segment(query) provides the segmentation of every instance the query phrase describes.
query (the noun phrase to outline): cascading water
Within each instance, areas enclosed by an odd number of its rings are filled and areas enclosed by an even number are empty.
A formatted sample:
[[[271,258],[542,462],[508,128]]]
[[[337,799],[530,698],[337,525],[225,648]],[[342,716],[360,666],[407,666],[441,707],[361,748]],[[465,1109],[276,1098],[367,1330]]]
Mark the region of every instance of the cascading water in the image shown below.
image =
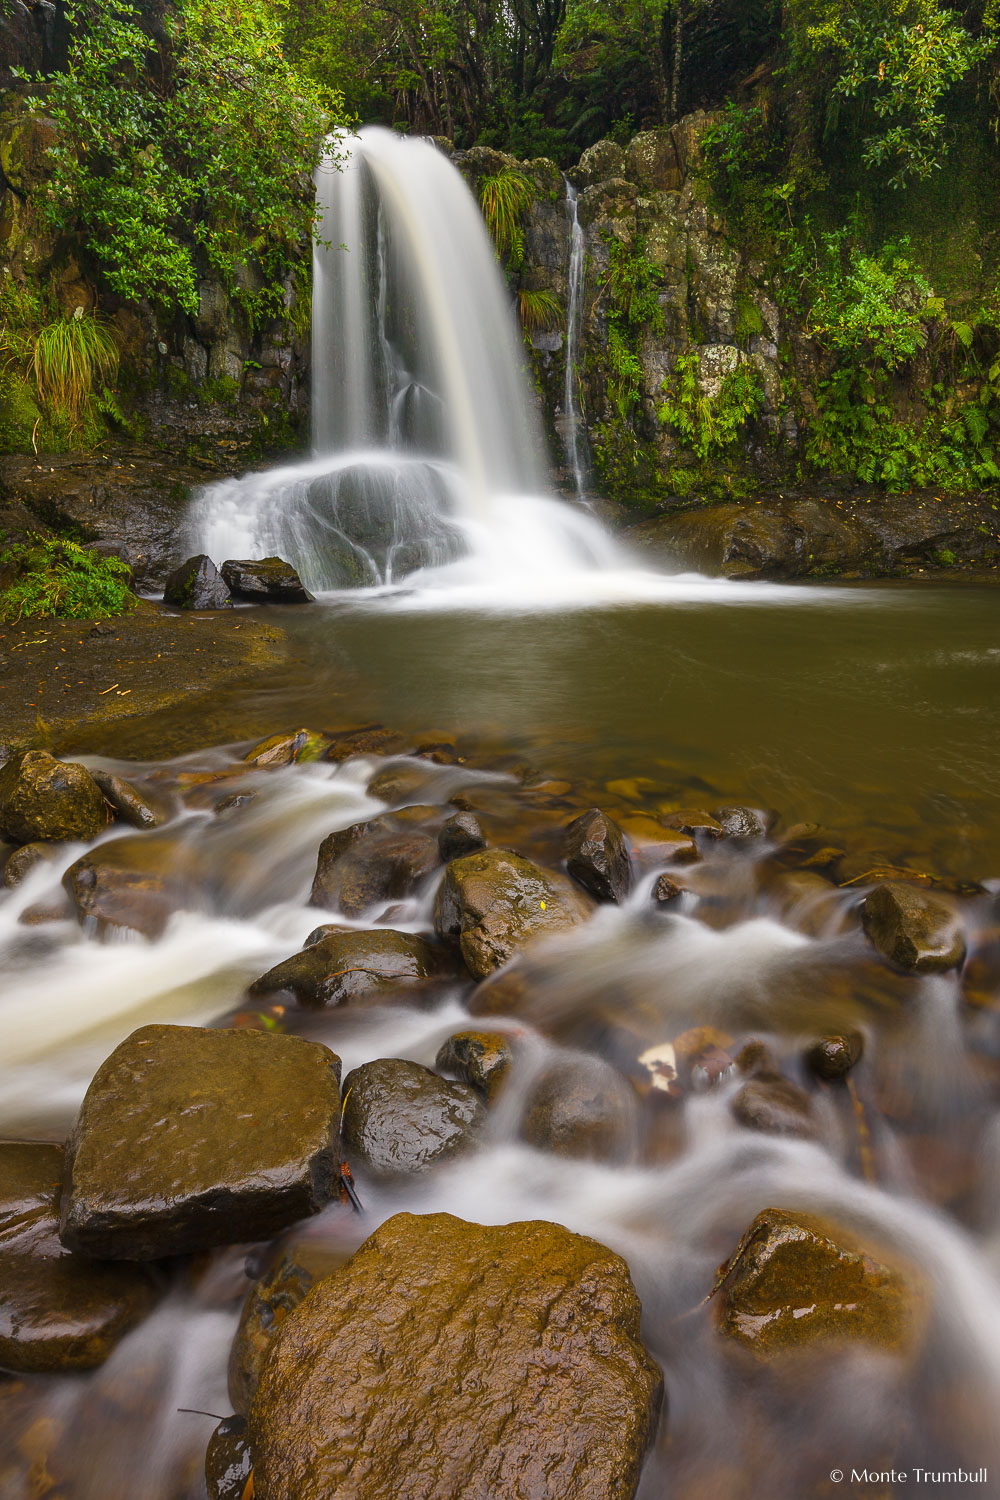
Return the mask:
[[[572,474],[576,498],[583,500],[586,492],[586,432],[579,400],[579,350],[582,327],[585,260],[585,238],[578,214],[578,196],[575,188],[566,178],[566,206],[569,223],[570,249],[567,283],[567,320],[563,412],[563,434],[568,471]]]
[[[388,584],[465,560],[458,577],[540,574],[614,563],[617,551],[594,520],[547,495],[541,431],[527,383],[514,317],[482,217],[456,169],[434,145],[366,127],[341,162],[331,153],[316,177],[321,221],[314,262],[313,345],[313,460],[209,487],[194,505],[192,542],[215,558],[276,553],[290,560],[313,590]]]

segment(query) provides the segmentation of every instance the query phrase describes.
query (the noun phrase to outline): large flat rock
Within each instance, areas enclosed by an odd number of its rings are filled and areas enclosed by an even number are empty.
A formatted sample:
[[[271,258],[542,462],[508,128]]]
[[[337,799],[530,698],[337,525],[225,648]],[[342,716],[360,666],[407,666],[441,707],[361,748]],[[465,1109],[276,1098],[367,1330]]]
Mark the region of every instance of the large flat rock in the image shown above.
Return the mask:
[[[214,1245],[270,1238],[295,1221],[318,1211],[333,1196],[339,1177],[340,1061],[327,1047],[291,1036],[245,1030],[214,1030],[154,1024],[134,1032],[103,1063],[89,1087],[68,1145],[60,1238],[68,1248],[93,1256],[140,1260],[185,1253]]]
[[[402,1212],[377,1230],[343,1268],[318,1283],[279,1326],[265,1360],[250,1417],[256,1500],[382,1500],[396,1496],[440,1500],[623,1500],[633,1497],[662,1398],[662,1376],[638,1338],[640,1306],[624,1261],[601,1245],[551,1223],[533,1222],[486,1228],[443,1214],[419,1216]]]

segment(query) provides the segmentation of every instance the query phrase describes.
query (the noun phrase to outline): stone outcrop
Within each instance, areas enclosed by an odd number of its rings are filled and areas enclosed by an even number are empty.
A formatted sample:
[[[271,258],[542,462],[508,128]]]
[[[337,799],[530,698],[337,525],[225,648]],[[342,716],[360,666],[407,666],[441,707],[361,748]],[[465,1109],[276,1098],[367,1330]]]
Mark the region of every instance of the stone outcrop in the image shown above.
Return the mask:
[[[249,1419],[258,1500],[295,1500],[336,1494],[346,1500],[378,1500],[391,1495],[420,1495],[423,1500],[483,1500],[506,1495],[548,1500],[631,1500],[661,1400],[662,1378],[639,1340],[639,1303],[623,1260],[600,1245],[550,1223],[525,1223],[487,1229],[443,1214],[398,1214],[374,1233],[342,1270],[316,1284],[301,1305],[281,1322],[266,1360]]]
[[[236,598],[255,603],[305,603],[313,601],[313,596],[303,585],[296,570],[288,563],[277,556],[259,560],[228,560],[222,563],[221,572],[223,580]]]
[[[203,553],[189,558],[169,574],[164,583],[164,603],[183,609],[206,610],[232,607],[232,594],[229,587],[210,558]]]
[[[268,1238],[323,1207],[339,1185],[340,1060],[325,1047],[293,1036],[247,1030],[210,1030],[194,1027],[151,1025],[134,1032],[101,1064],[88,1089],[68,1144],[60,1229],[63,1244],[79,1253],[116,1259],[145,1260],[186,1253],[213,1245]]]

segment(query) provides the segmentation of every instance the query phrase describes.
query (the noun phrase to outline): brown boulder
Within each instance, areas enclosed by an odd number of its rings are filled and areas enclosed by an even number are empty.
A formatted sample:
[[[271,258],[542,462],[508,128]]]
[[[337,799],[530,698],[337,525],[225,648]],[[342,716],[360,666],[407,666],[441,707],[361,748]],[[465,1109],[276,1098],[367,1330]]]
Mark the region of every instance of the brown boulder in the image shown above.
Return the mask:
[[[610,1064],[599,1058],[581,1056],[559,1060],[542,1070],[529,1091],[520,1134],[533,1146],[567,1156],[613,1161],[627,1160],[634,1150],[638,1131],[638,1099],[629,1081]]]
[[[132,835],[103,843],[74,862],[63,875],[62,884],[73,903],[80,921],[102,935],[121,929],[134,930],[153,940],[161,936],[173,911],[198,905],[198,883],[191,866],[189,847],[163,837],[145,838]]]
[[[862,906],[862,920],[866,933],[880,954],[901,967],[923,973],[943,972],[961,965],[967,952],[964,935],[951,907],[920,889],[897,881],[886,881],[867,895]]]
[[[567,867],[570,875],[597,900],[620,903],[628,896],[632,886],[632,874],[628,846],[621,828],[601,810],[593,808],[575,819],[566,830]]]
[[[419,1216],[403,1213],[383,1224],[340,1271],[318,1283],[278,1330],[267,1358],[249,1419],[257,1500],[371,1500],[418,1495],[425,1500],[494,1500],[500,1496],[551,1500],[631,1500],[663,1395],[661,1374],[639,1341],[639,1303],[623,1260],[595,1242],[548,1223],[521,1223],[488,1229],[442,1214]]]
[[[58,760],[46,751],[28,750],[13,755],[0,770],[0,841],[22,844],[38,840],[91,841],[110,823],[110,813],[103,795],[89,772],[81,765]]]
[[[354,1069],[344,1081],[343,1136],[346,1150],[366,1163],[377,1174],[417,1173],[453,1154],[472,1147],[485,1119],[485,1109],[476,1091],[462,1083],[450,1082],[415,1062],[398,1059],[378,1059]]]
[[[449,1038],[440,1048],[436,1058],[436,1066],[443,1071],[457,1074],[459,1079],[475,1088],[490,1102],[494,1102],[509,1074],[513,1058],[513,1052],[508,1038],[500,1032],[464,1031]]]
[[[381,902],[394,901],[410,895],[420,882],[438,866],[439,860],[436,838],[420,830],[400,826],[389,817],[353,826],[330,835],[321,843],[310,901],[311,905],[339,911],[356,918]]]
[[[268,971],[250,986],[250,993],[255,996],[289,990],[300,1006],[312,1009],[345,1004],[375,1005],[417,998],[433,991],[433,981],[442,973],[442,953],[420,936],[383,929],[365,931],[333,925],[316,930],[303,950]]]

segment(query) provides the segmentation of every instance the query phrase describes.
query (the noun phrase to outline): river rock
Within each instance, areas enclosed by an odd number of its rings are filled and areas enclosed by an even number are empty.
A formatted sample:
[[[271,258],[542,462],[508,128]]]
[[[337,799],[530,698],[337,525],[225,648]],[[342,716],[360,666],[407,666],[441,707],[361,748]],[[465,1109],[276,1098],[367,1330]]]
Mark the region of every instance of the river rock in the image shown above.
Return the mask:
[[[437,841],[423,830],[402,828],[387,817],[356,825],[329,835],[320,846],[310,901],[311,905],[339,911],[356,918],[381,902],[398,900],[411,894],[418,884],[439,865]]]
[[[340,762],[358,755],[380,755],[387,756],[401,753],[405,748],[403,738],[399,733],[381,724],[369,724],[330,732],[330,746],[326,758],[335,762]]]
[[[762,1071],[749,1079],[733,1097],[730,1107],[735,1118],[749,1128],[771,1134],[794,1136],[810,1139],[817,1137],[819,1132],[809,1096],[797,1085],[777,1073]]]
[[[567,878],[539,866],[509,850],[489,849],[450,862],[435,901],[435,927],[441,937],[458,944],[469,971],[479,979],[501,966],[533,939],[575,927],[585,922],[593,909],[590,900]]]
[[[321,1243],[302,1239],[285,1250],[247,1294],[228,1364],[228,1390],[235,1411],[245,1416],[249,1411],[264,1359],[277,1328],[286,1316],[297,1307],[315,1282],[340,1267],[346,1257]]]
[[[312,1009],[345,1004],[374,1005],[410,1000],[428,992],[443,968],[441,952],[420,936],[383,929],[363,930],[330,926],[319,930],[318,941],[309,941],[303,950],[268,971],[249,987],[254,997],[289,990],[301,1007]]]
[[[135,931],[152,940],[161,936],[173,911],[196,904],[196,886],[187,848],[162,840],[131,836],[103,843],[74,862],[63,875],[62,884],[74,906],[79,920],[102,936],[125,929]]]
[[[521,1135],[532,1145],[561,1155],[610,1161],[626,1161],[635,1150],[638,1128],[638,1099],[628,1080],[610,1064],[599,1058],[581,1056],[560,1060],[544,1068],[529,1090],[521,1125]]]
[[[414,1173],[472,1145],[485,1119],[485,1109],[475,1090],[464,1084],[448,1081],[416,1063],[397,1059],[378,1059],[353,1070],[344,1081],[343,1138],[348,1154],[361,1157],[377,1174]]]
[[[716,809],[713,815],[727,837],[743,839],[754,839],[764,837],[767,832],[767,820],[759,810],[742,806],[729,806]]]
[[[877,887],[866,896],[862,908],[862,921],[867,934],[880,954],[901,967],[922,973],[941,972],[960,966],[967,952],[964,934],[952,909],[942,901],[917,888],[898,881],[887,881]]]
[[[487,840],[478,819],[470,811],[460,811],[445,821],[439,832],[438,845],[441,860],[445,863],[477,852],[487,847]]]
[[[235,597],[257,603],[299,603],[312,602],[314,597],[303,585],[296,570],[288,563],[276,556],[260,560],[226,560],[221,567],[222,577]]]
[[[566,831],[567,868],[571,876],[599,901],[621,903],[628,895],[632,886],[632,872],[627,843],[621,828],[603,812],[597,808],[587,811],[570,823]]]
[[[500,1032],[465,1031],[452,1035],[440,1048],[435,1061],[436,1067],[444,1071],[457,1074],[460,1080],[472,1086],[491,1103],[495,1101],[508,1076],[513,1059],[513,1052],[508,1038]]]
[[[232,607],[233,602],[230,589],[209,557],[203,553],[188,559],[169,574],[165,581],[163,598],[165,603],[182,609],[193,610],[211,610]]]
[[[436,779],[435,773],[424,765],[410,761],[402,761],[385,767],[374,776],[367,786],[368,795],[380,801],[391,804],[411,803],[424,797],[433,786]]]
[[[3,884],[9,889],[18,886],[36,869],[43,865],[55,863],[62,852],[61,846],[39,841],[26,844],[14,849],[3,864]]]
[[[113,773],[95,768],[91,775],[115,813],[125,822],[138,829],[149,829],[161,826],[167,821],[167,812],[125,779]]]
[[[56,1373],[93,1368],[103,1362],[120,1339],[148,1313],[157,1296],[155,1285],[145,1268],[94,1262],[68,1252],[59,1241],[59,1199],[63,1170],[63,1152],[59,1146],[29,1142],[0,1143],[0,1367],[22,1373]]]
[[[851,1242],[838,1227],[800,1213],[768,1207],[752,1222],[726,1267],[718,1290],[717,1317],[719,1330],[762,1360],[823,1340],[840,1342],[860,1340],[893,1351],[905,1346],[915,1330],[921,1293],[908,1285],[902,1273]]]
[[[660,820],[665,827],[679,830],[691,837],[702,836],[714,839],[723,837],[724,829],[721,823],[704,809],[682,808],[665,811],[660,814]]]
[[[842,1034],[823,1036],[811,1044],[805,1054],[807,1064],[815,1075],[827,1082],[838,1081],[846,1076],[861,1058],[864,1047],[864,1036],[858,1031],[852,1030]]]
[[[263,1500],[292,1500],[335,1495],[360,1500],[402,1496],[433,1500],[515,1497],[548,1500],[631,1500],[662,1399],[662,1375],[639,1341],[640,1306],[624,1261],[597,1243],[544,1221],[485,1228],[442,1214],[419,1216],[403,1212],[381,1226],[342,1269],[318,1284],[277,1331],[251,1411],[250,1428],[255,1464],[255,1492]]]
[[[110,823],[109,809],[99,788],[90,773],[82,765],[58,760],[46,751],[30,750],[15,753],[0,770],[0,839],[18,845],[36,841],[91,841]]]
[[[332,742],[324,735],[314,730],[303,728],[290,733],[284,732],[267,737],[254,746],[243,758],[246,762],[258,768],[267,768],[295,763],[307,763],[323,760]]]
[[[205,1475],[208,1500],[244,1500],[252,1470],[252,1465],[245,1414],[224,1418],[213,1431],[206,1453]]]
[[[136,1030],[103,1063],[88,1088],[67,1148],[66,1187],[63,1195],[61,1237],[68,1248],[94,1256],[138,1261],[185,1253],[214,1245],[270,1238],[297,1220],[318,1211],[334,1195],[339,1179],[339,1059],[324,1046],[292,1036],[252,1030],[209,1030],[196,1027],[153,1025]]]
[[[684,892],[684,888],[665,874],[660,874],[653,885],[652,894],[653,901],[658,908],[663,908],[675,902]]]

